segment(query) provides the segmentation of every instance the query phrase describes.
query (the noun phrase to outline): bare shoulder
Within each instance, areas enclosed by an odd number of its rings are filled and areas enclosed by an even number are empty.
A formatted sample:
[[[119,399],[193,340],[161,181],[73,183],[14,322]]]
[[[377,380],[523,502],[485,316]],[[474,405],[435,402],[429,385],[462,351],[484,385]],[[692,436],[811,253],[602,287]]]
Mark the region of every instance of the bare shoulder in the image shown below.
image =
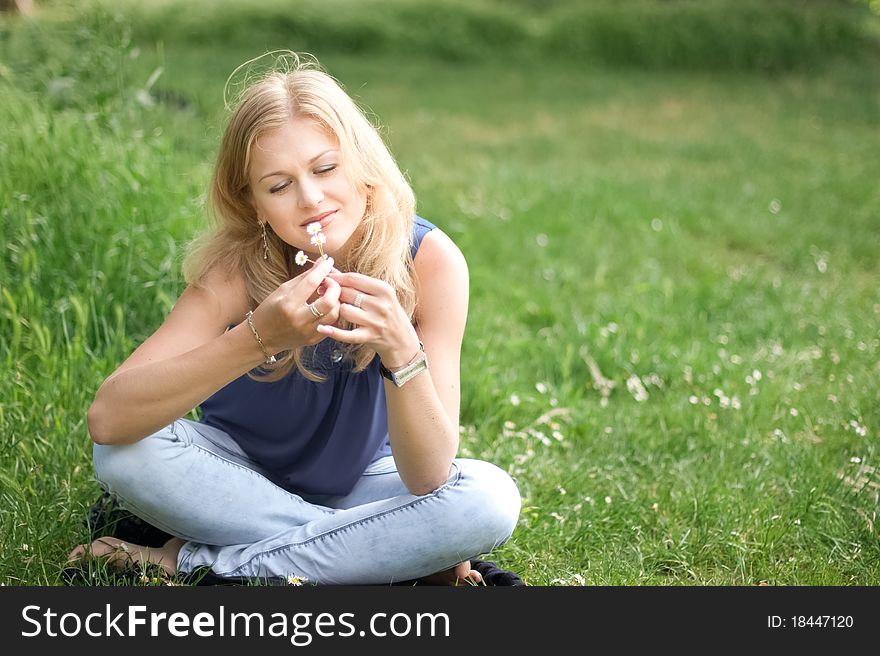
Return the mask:
[[[247,292],[243,276],[240,271],[228,271],[219,266],[213,266],[199,280],[191,283],[183,293],[195,297],[200,297],[201,302],[211,306],[211,311],[224,326],[239,322],[250,308]]]
[[[442,272],[467,276],[467,263],[461,251],[448,235],[437,227],[425,235],[417,252],[414,262],[414,266],[417,276],[422,277],[428,274],[434,274]]]
[[[441,324],[448,320],[454,323],[456,319],[466,317],[469,291],[469,275],[466,259],[456,244],[438,228],[425,235],[415,257],[414,263],[417,299],[416,322],[424,327],[425,320],[436,321]]]

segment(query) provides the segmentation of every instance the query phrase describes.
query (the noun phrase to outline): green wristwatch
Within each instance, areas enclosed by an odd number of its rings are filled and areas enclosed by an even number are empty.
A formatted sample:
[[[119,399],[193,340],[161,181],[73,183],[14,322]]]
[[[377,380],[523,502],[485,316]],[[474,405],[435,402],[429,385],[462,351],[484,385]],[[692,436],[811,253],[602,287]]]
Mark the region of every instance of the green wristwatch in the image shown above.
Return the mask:
[[[402,368],[394,372],[388,369],[380,362],[380,370],[383,376],[394,383],[395,386],[401,387],[408,381],[429,368],[427,358],[423,344],[419,341],[419,350],[412,360]]]

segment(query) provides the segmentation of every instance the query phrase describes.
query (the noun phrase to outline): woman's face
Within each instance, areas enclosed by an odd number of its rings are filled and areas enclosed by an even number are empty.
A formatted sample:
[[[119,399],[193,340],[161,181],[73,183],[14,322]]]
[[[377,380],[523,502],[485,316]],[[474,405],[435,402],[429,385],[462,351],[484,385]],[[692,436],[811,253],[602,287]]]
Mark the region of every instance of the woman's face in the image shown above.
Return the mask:
[[[362,220],[366,209],[366,195],[351,185],[345,173],[338,142],[333,136],[312,120],[296,117],[281,127],[263,134],[254,144],[249,172],[250,186],[258,218],[268,222],[274,232],[288,244],[299,250],[304,250],[315,259],[318,249],[310,243],[311,237],[305,228],[310,222],[320,222],[326,241],[324,251],[339,260],[344,247]]]

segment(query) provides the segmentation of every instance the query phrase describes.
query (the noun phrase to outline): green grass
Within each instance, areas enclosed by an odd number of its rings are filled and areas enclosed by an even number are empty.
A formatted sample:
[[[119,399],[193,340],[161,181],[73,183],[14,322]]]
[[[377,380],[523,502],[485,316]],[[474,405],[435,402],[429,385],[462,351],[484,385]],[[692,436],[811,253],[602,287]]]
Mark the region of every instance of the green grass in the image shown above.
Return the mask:
[[[515,536],[492,557],[533,584],[730,584],[877,585],[880,581],[878,432],[879,426],[880,279],[876,255],[880,237],[880,93],[877,63],[834,62],[820,71],[774,75],[625,71],[530,60],[509,67],[502,59],[456,65],[426,57],[364,56],[328,49],[314,53],[387,127],[385,133],[416,191],[421,215],[438,223],[462,248],[470,264],[473,294],[463,357],[461,454],[495,461],[517,478],[524,507]],[[179,265],[185,243],[204,223],[201,205],[222,123],[222,87],[228,73],[260,48],[137,40],[125,22],[96,14],[89,20],[0,26],[0,336],[0,556],[0,583],[56,585],[66,552],[86,537],[80,519],[99,491],[91,472],[85,412],[100,382],[158,325],[183,287]],[[138,92],[161,65],[150,106]]]

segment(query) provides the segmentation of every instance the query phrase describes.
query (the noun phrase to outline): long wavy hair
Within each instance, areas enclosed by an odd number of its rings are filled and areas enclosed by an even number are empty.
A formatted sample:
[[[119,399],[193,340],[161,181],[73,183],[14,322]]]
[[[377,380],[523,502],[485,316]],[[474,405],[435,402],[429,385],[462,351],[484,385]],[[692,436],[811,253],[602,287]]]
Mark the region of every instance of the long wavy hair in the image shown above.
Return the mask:
[[[187,283],[199,287],[209,271],[218,265],[224,272],[241,274],[252,309],[257,307],[273,290],[302,270],[293,262],[297,250],[267,229],[268,258],[264,260],[262,234],[252,200],[248,174],[253,146],[259,137],[296,117],[313,120],[338,140],[344,170],[354,188],[366,194],[366,210],[362,221],[350,238],[348,256],[338,267],[386,281],[395,289],[402,307],[411,318],[415,309],[416,297],[410,244],[415,206],[414,194],[376,128],[337,82],[319,67],[316,61],[287,51],[276,59],[270,71],[245,84],[232,109],[220,146],[209,190],[210,229],[192,241],[182,269]],[[281,379],[295,367],[310,380],[319,381],[324,378],[304,365],[304,347],[276,354],[276,365],[261,365],[259,375],[249,374],[254,380],[270,382]],[[364,370],[376,353],[365,345],[344,345],[346,355],[353,360],[354,371]]]

